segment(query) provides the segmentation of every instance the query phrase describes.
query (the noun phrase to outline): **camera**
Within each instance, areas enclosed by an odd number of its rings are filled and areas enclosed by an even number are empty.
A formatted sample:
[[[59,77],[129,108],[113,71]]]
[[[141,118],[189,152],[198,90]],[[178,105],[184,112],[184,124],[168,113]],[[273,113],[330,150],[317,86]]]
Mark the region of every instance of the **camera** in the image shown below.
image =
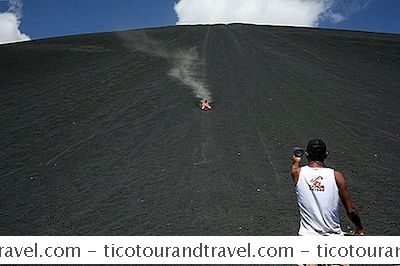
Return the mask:
[[[294,156],[297,157],[301,157],[303,156],[305,152],[304,149],[297,147],[295,147],[293,153]]]

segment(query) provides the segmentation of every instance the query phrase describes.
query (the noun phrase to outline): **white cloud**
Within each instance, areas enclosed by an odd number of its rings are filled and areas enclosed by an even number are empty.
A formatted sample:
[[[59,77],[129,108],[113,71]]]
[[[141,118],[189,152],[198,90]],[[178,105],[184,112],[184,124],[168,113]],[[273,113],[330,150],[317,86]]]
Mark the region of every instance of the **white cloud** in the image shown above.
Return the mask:
[[[336,1],[337,0],[180,0],[173,6],[178,17],[177,25],[188,24],[204,24],[227,23],[238,22],[256,24],[279,25],[299,26],[314,27],[319,25],[320,21],[328,19],[334,22],[339,22],[345,19],[341,14],[331,11]]]
[[[20,24],[20,20],[22,16],[22,2],[18,0],[9,0],[9,10],[3,13],[0,13],[0,44],[3,44],[17,42],[30,40],[29,36],[21,32],[19,28]]]

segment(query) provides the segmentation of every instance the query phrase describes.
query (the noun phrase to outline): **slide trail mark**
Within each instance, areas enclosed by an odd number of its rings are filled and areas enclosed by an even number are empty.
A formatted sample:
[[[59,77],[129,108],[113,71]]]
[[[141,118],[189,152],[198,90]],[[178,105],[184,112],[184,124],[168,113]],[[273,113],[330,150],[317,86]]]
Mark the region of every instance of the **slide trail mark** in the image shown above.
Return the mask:
[[[267,148],[267,146],[262,136],[260,129],[256,126],[260,141],[261,141],[263,147],[265,152],[268,157],[269,164],[271,165],[273,172],[276,178],[276,180],[279,180],[280,178],[280,176],[274,163],[272,159],[272,157],[270,153]]]
[[[201,153],[203,160],[199,162],[193,164],[196,165],[201,165],[207,163],[207,159],[205,155],[206,142],[203,142],[202,147],[202,153]]]
[[[91,139],[95,136],[97,132],[94,133],[88,137],[84,139],[79,142],[72,145],[56,155],[45,163],[46,166],[53,162],[58,158],[63,155],[71,151],[72,151],[73,148]]]

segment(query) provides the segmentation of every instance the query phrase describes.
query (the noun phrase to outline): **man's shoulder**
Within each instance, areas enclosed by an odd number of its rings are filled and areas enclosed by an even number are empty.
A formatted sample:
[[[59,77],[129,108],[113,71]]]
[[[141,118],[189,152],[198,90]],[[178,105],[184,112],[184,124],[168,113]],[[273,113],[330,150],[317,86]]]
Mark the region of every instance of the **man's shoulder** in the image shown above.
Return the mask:
[[[335,176],[343,176],[343,172],[340,170],[336,169],[332,169],[334,172]]]
[[[343,174],[340,170],[334,170],[334,175],[337,186],[338,184],[339,189],[342,188],[344,188],[346,186],[346,182]]]

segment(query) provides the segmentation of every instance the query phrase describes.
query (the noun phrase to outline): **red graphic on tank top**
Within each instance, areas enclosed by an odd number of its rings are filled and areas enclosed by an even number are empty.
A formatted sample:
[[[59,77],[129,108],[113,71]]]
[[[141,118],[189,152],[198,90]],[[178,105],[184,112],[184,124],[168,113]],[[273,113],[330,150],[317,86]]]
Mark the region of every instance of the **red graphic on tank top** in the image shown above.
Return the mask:
[[[321,192],[325,190],[324,184],[323,186],[322,183],[323,177],[319,176],[311,180],[308,184],[311,191],[321,191]]]

